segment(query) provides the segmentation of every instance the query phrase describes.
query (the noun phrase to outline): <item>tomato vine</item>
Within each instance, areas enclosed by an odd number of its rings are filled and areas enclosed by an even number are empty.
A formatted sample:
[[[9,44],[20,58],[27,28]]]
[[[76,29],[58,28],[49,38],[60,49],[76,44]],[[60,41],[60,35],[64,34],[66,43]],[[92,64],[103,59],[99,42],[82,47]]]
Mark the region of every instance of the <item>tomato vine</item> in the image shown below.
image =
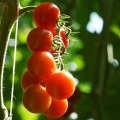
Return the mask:
[[[4,104],[3,97],[3,79],[4,67],[5,59],[7,48],[8,41],[12,30],[12,27],[17,19],[24,13],[35,8],[34,6],[30,6],[23,8],[20,5],[19,0],[0,0],[0,120],[8,120],[13,118],[9,116],[8,111],[5,106]],[[106,50],[106,45],[103,43],[107,43],[108,37],[109,25],[110,13],[109,15],[111,8],[112,4],[111,3],[112,0],[110,0],[105,3],[105,7],[103,10],[102,8],[102,13],[104,13],[103,18],[105,20],[103,32],[101,34],[100,44],[98,44],[98,47],[96,55],[97,60],[96,61],[96,65],[94,78],[94,82],[92,90],[92,95],[95,106],[93,107],[95,108],[94,113],[95,119],[101,120],[102,118],[102,112],[101,114],[102,108],[99,106],[103,106],[99,100],[99,98],[101,98],[103,92],[101,91],[103,90],[102,86],[105,81],[104,78],[108,77],[106,76],[108,75],[103,74],[106,69],[105,64],[106,66],[106,61],[103,59],[106,59],[106,54],[104,54]],[[100,91],[98,95],[96,91]],[[101,75],[102,73],[102,77],[98,77]],[[108,6],[106,9],[106,4]]]

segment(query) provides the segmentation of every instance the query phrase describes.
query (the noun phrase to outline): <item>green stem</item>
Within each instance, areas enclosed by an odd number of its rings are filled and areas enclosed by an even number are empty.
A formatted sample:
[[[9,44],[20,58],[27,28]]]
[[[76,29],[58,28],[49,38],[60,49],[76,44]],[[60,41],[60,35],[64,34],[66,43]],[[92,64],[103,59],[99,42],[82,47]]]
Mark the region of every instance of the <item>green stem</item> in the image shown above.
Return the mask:
[[[0,10],[2,10],[1,17],[2,17],[0,25],[0,120],[4,120],[9,118],[8,115],[8,111],[4,104],[3,93],[3,78],[4,68],[5,60],[8,44],[8,43],[12,29],[12,27],[17,19],[18,19],[19,16],[26,12],[34,9],[36,7],[30,6],[29,8],[29,6],[25,8],[19,9],[19,0],[2,0],[4,1],[0,1]]]
[[[26,12],[31,11],[35,9],[35,6],[28,6],[26,7],[20,8],[19,12],[19,16],[20,16]]]
[[[7,0],[3,2],[2,1],[3,8],[1,24],[0,29],[0,120],[3,120],[8,118],[8,111],[5,106],[4,104],[3,97],[3,79],[4,67],[6,54],[8,43],[10,36],[10,32],[11,34],[12,27],[14,23],[17,18],[18,10],[18,1],[16,0],[11,1]]]

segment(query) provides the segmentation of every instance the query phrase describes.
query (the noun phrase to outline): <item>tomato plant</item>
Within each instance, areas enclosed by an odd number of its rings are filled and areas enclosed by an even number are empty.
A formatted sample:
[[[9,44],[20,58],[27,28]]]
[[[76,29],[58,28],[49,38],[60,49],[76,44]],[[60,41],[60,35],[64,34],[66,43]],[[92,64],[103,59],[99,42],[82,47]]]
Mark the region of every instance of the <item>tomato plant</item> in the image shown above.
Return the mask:
[[[68,106],[68,102],[67,99],[61,100],[57,100],[52,98],[52,101],[50,106],[44,113],[45,116],[52,118],[58,118],[64,115],[67,110]]]
[[[65,99],[70,97],[73,93],[75,89],[75,81],[72,75],[68,72],[62,71],[57,71],[59,72],[55,72],[47,79],[46,84],[46,89],[49,95],[55,98],[56,99]]]
[[[49,108],[51,104],[51,98],[46,91],[46,89],[39,84],[34,84],[36,85],[33,85],[27,88],[24,93],[23,96],[23,104],[27,110],[33,113],[39,113],[43,112]]]
[[[40,26],[47,29],[52,31],[54,34],[56,30],[56,24],[58,19],[60,15],[60,11],[58,7],[54,4],[49,2],[45,2],[41,4],[36,7],[33,14],[33,18],[36,25],[37,26],[39,27]]]
[[[56,64],[53,57],[49,52],[43,51],[40,51],[33,53],[28,60],[27,65],[28,70],[35,78],[40,79],[45,79],[51,75],[49,74],[52,74],[56,69]]]
[[[36,28],[35,28],[30,31],[27,38],[27,44],[29,49],[33,52],[40,51],[41,50],[50,51],[52,47],[53,35],[51,32],[52,31],[49,31],[40,27]]]

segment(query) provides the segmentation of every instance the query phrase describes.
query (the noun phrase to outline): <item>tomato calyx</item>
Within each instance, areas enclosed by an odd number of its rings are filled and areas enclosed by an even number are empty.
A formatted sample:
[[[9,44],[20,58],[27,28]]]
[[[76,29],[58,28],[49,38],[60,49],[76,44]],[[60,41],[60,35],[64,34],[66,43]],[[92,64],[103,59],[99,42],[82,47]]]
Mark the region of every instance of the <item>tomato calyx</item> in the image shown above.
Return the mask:
[[[53,41],[52,47],[53,45],[52,53],[54,57],[57,67],[57,69],[63,70],[65,67],[64,62],[63,64],[63,59],[66,55],[67,54],[66,49],[62,40],[60,36],[59,35],[55,35],[57,36],[54,36]]]
[[[57,68],[61,70],[65,69],[66,66],[64,65],[63,61],[67,54],[67,50],[66,49],[68,48],[69,44],[69,40],[68,38],[71,32],[71,28],[66,25],[66,23],[70,23],[68,22],[70,21],[66,20],[70,18],[70,16],[63,14],[62,13],[58,19],[57,24],[57,34],[53,37],[53,41],[51,53],[53,54],[55,61],[57,65]]]

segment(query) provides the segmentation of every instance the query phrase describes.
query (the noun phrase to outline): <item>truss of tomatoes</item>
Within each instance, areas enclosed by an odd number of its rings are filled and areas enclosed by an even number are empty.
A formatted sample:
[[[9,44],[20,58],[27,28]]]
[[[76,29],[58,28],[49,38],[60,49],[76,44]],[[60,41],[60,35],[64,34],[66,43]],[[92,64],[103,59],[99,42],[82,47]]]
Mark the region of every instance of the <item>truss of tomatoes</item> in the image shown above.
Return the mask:
[[[21,85],[23,89],[24,93],[23,94],[23,104],[27,110],[33,113],[42,113],[46,116],[52,118],[58,118],[64,115],[68,108],[68,101],[67,99],[74,93],[75,87],[75,82],[74,78],[70,73],[65,70],[64,69],[64,65],[62,61],[62,57],[61,57],[65,52],[65,51],[69,44],[69,41],[67,37],[66,28],[64,22],[59,24],[58,24],[61,14],[60,16],[60,11],[58,7],[54,4],[49,2],[45,2],[37,6],[34,11],[33,15],[33,19],[36,26],[36,28],[32,29],[29,33],[27,39],[27,44],[29,49],[32,53],[27,62],[27,71],[24,72],[21,78]]]

